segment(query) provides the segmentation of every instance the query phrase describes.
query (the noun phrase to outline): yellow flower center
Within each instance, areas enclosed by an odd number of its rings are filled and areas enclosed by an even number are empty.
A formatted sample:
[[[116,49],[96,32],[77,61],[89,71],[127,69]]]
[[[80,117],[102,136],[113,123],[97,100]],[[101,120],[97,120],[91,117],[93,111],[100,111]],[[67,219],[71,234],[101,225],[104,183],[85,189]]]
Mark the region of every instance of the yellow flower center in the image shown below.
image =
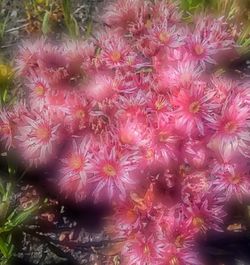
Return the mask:
[[[190,112],[195,114],[199,112],[200,110],[200,105],[198,101],[195,101],[191,103],[189,107],[189,110]]]
[[[43,96],[45,94],[45,90],[44,86],[40,85],[38,85],[35,87],[35,91],[38,96]]]
[[[145,255],[149,255],[150,253],[150,249],[148,245],[146,244],[144,247],[143,251]]]
[[[177,248],[179,248],[183,247],[184,241],[184,239],[183,235],[178,235],[175,240],[175,244]]]
[[[169,137],[168,133],[164,132],[160,132],[159,135],[159,141],[162,142],[166,143],[167,142]]]
[[[204,52],[205,51],[203,46],[201,44],[197,44],[194,46],[194,50],[197,55],[202,55]]]
[[[175,256],[173,256],[169,261],[169,265],[179,265],[180,264],[179,259]]]
[[[229,178],[230,183],[234,185],[236,185],[240,183],[241,182],[241,178],[240,175],[230,175]]]
[[[44,141],[48,141],[50,137],[51,134],[49,128],[48,128],[44,126],[40,127],[36,130],[36,137],[41,140]]]
[[[154,154],[154,152],[152,148],[148,149],[146,151],[146,159],[150,160],[151,159],[153,158]]]
[[[82,157],[78,154],[72,154],[69,159],[68,163],[70,168],[74,170],[79,170],[83,165],[84,161]]]
[[[235,124],[236,123],[234,123],[230,121],[229,123],[228,121],[224,127],[225,131],[229,133],[232,133],[236,131],[237,127]]]
[[[167,43],[169,41],[169,37],[168,33],[164,32],[161,32],[159,35],[159,40],[163,43]]]
[[[164,101],[160,99],[158,99],[155,103],[155,107],[158,111],[164,108],[165,106]]]
[[[0,128],[0,133],[7,135],[11,133],[11,131],[10,126],[6,125],[1,125]]]
[[[117,173],[114,167],[110,164],[106,164],[103,168],[103,171],[105,174],[106,175],[109,177],[112,177],[116,176]]]
[[[193,218],[192,223],[196,228],[201,229],[203,228],[205,223],[203,218],[197,216]]]
[[[76,111],[75,116],[80,119],[83,119],[85,116],[85,111],[82,109],[80,109]]]
[[[111,54],[111,58],[114,63],[115,61],[115,63],[120,61],[121,59],[121,53],[118,51],[113,51]]]
[[[148,18],[145,23],[145,27],[148,29],[150,29],[152,26],[152,20],[149,18]]]

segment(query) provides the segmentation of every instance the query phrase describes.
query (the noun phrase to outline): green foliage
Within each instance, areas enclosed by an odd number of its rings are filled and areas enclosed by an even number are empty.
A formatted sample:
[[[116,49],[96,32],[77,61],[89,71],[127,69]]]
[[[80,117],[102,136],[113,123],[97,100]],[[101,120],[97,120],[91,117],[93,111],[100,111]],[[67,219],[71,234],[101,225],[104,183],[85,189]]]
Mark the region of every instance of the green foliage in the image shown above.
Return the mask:
[[[1,18],[0,21],[0,41],[2,41],[5,33],[6,27],[9,17],[8,14],[5,18]]]
[[[64,17],[64,21],[67,28],[70,36],[73,37],[78,37],[79,35],[79,28],[77,22],[72,14],[71,9],[71,5],[70,0],[62,0],[62,5]]]
[[[5,64],[0,64],[0,100],[1,106],[4,102],[5,104],[8,100],[8,92],[11,86],[13,78],[13,73],[12,69],[9,65]]]
[[[0,265],[5,265],[10,264],[14,251],[14,245],[12,241],[13,232],[20,226],[30,219],[39,208],[39,204],[36,202],[29,207],[24,209],[18,206],[14,209],[11,205],[11,200],[13,200],[14,191],[13,190],[13,185],[8,181],[5,185],[0,178]]]

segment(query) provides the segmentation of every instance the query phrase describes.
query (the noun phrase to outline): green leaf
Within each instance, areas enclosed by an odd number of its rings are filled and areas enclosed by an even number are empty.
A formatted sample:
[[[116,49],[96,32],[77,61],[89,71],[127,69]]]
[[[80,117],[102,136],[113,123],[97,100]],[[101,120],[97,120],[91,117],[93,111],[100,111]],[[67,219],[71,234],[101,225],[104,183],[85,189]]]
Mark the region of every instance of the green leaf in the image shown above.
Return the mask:
[[[51,29],[50,20],[50,12],[48,11],[46,11],[44,16],[43,18],[42,27],[42,31],[44,35],[45,33],[45,35],[49,33]]]
[[[10,253],[9,248],[9,244],[3,240],[3,239],[0,235],[0,250],[4,257],[7,257],[5,258],[9,257],[9,251]]]
[[[76,20],[71,13],[71,7],[70,0],[63,0],[62,3],[63,12],[64,16],[64,21],[70,36],[72,37],[76,37],[79,36],[79,28],[78,24]]]
[[[13,227],[15,227],[21,224],[26,221],[29,217],[31,217],[33,213],[37,210],[37,207],[35,206],[32,207],[19,213],[14,217],[10,220],[12,228]]]

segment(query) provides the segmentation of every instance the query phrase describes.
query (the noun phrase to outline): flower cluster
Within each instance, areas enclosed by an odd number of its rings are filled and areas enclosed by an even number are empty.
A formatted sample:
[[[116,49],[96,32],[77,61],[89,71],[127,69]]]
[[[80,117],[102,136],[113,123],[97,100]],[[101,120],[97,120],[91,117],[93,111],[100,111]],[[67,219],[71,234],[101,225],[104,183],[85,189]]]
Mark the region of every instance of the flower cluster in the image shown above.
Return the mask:
[[[60,192],[70,199],[80,201],[90,197],[96,202],[106,200],[114,206],[113,221],[108,230],[113,236],[126,238],[122,251],[122,264],[140,265],[151,264],[187,265],[202,264],[196,248],[196,239],[210,229],[221,231],[227,202],[235,199],[241,201],[247,196],[250,190],[249,166],[248,161],[250,146],[249,122],[250,114],[250,86],[243,80],[232,80],[228,75],[215,72],[222,58],[236,52],[235,40],[230,33],[230,28],[223,18],[214,18],[210,16],[200,16],[188,25],[184,22],[177,5],[170,1],[120,0],[108,4],[100,18],[104,25],[87,41],[70,41],[59,45],[44,39],[22,44],[16,62],[18,74],[23,77],[26,97],[13,107],[0,111],[0,137],[7,150],[15,149],[28,165],[38,167],[52,162],[56,167],[55,184]]]

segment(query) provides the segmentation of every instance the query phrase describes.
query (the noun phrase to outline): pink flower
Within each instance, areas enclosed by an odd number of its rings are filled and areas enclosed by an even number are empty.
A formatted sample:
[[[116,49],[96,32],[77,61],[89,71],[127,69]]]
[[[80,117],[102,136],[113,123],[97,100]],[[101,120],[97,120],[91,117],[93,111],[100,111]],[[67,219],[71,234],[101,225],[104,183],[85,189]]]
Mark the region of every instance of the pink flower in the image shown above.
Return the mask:
[[[119,89],[119,81],[114,78],[113,76],[108,73],[98,73],[94,75],[94,76],[89,82],[86,86],[85,89],[86,94],[89,99],[93,99],[98,102],[102,102],[102,101],[111,99],[117,96],[116,95],[116,94]]]
[[[22,75],[27,76],[35,73],[39,70],[38,59],[40,55],[40,51],[44,49],[46,43],[45,39],[42,38],[32,42],[33,41],[27,41],[23,42],[20,48],[18,56],[16,60],[16,67],[19,74]]]
[[[5,110],[1,110],[0,115],[0,139],[3,144],[4,144],[5,148],[5,149],[9,150],[11,147],[13,143],[13,135],[12,131],[11,118],[9,113]]]
[[[38,166],[42,164],[45,164],[51,161],[51,159],[55,158],[58,147],[62,139],[62,135],[60,131],[60,124],[55,124],[48,113],[44,112],[43,114],[39,114],[34,112],[29,115],[21,117],[21,124],[17,128],[17,135],[14,137],[17,141],[17,147],[23,158],[27,161],[29,165],[33,165]]]
[[[228,200],[236,198],[242,202],[242,198],[247,197],[249,193],[250,189],[249,174],[249,168],[243,163],[238,163],[237,161],[237,164],[229,164],[225,166],[221,166],[220,170],[217,170],[214,174],[215,179],[214,183],[215,187],[214,190],[219,192],[223,194],[224,195],[226,200]]]
[[[39,111],[43,111],[41,110],[44,109],[46,104],[46,93],[47,95],[49,88],[50,90],[49,84],[42,78],[34,78],[33,76],[33,78],[29,80],[28,86],[29,90],[29,103],[31,106],[33,108]]]
[[[70,72],[71,77],[75,76],[76,81],[86,78],[86,74],[91,74],[91,73],[94,69],[95,52],[95,48],[94,44],[88,41],[69,41],[65,44],[64,48],[67,59],[69,63],[68,68],[69,74]]]
[[[180,139],[177,135],[174,129],[172,124],[169,124],[164,123],[160,124],[155,128],[151,131],[151,138],[153,150],[155,150],[155,154],[156,160],[157,160],[162,163],[166,164],[170,166],[174,161],[177,162],[178,160],[178,147]]]
[[[180,22],[181,18],[181,13],[176,3],[172,1],[157,1],[153,7],[152,14],[153,19],[159,23],[164,20],[167,19],[170,24],[177,24]]]
[[[183,201],[188,202],[194,203],[199,200],[202,196],[208,192],[211,186],[211,179],[209,179],[209,176],[208,171],[203,170],[205,171],[195,171],[185,176],[182,185],[182,193]]]
[[[98,46],[99,46],[101,50],[99,55],[99,59],[110,69],[118,68],[130,65],[131,63],[132,65],[135,60],[135,56],[136,54],[132,52],[131,47],[122,36],[116,32],[108,31],[110,32],[101,33],[98,39]]]
[[[166,250],[164,254],[164,258],[161,260],[163,261],[158,264],[163,265],[201,265],[204,263],[202,263],[198,254],[198,253],[193,250],[185,249],[176,249],[175,247],[171,246],[167,246]]]
[[[117,110],[116,115],[118,119],[125,120],[125,121],[128,119],[135,118],[135,117],[144,122],[146,122],[146,110],[147,96],[145,92],[141,90],[139,90],[139,91],[132,94],[128,94],[118,97],[117,102]]]
[[[91,171],[90,171],[92,155],[90,148],[91,146],[91,140],[86,136],[83,138],[77,138],[73,139],[67,149],[60,158],[60,164],[58,170],[58,179],[60,190],[67,196],[72,197],[77,200],[80,200],[86,196],[85,188],[88,177]]]
[[[126,236],[127,237],[131,235],[135,232],[139,230],[142,224],[141,223],[140,211],[136,207],[135,203],[131,200],[128,200],[122,204],[115,207],[115,211],[114,215],[112,219],[112,223],[114,226],[116,237],[118,233],[119,237],[122,237]]]
[[[131,147],[136,148],[140,146],[146,145],[149,141],[148,129],[143,122],[143,119],[141,122],[139,118],[134,117],[136,118],[132,118],[125,120],[127,121],[121,120],[121,121],[118,126],[118,136],[121,143]]]
[[[230,29],[230,25],[225,21],[223,17],[218,18],[214,18],[207,16],[199,16],[196,22],[195,34],[199,35],[202,39],[207,39],[209,43],[213,44],[216,48],[217,52],[223,49],[228,49],[234,47],[235,43]]]
[[[62,87],[66,85],[66,81],[69,75],[69,73],[67,67],[68,64],[66,55],[64,50],[63,47],[53,45],[50,43],[46,43],[43,48],[39,51],[39,55],[36,62],[39,67],[38,75],[39,73],[49,84],[50,85],[56,86],[57,88]]]
[[[210,80],[211,80],[212,89],[214,89],[216,93],[214,98],[216,102],[220,103],[218,104],[223,104],[227,98],[236,87],[236,82],[228,78],[224,77],[220,77],[212,76]]]
[[[249,106],[240,107],[237,101],[229,100],[224,104],[221,115],[217,115],[215,119],[211,119],[209,126],[216,131],[210,141],[209,146],[212,150],[218,150],[224,152],[221,154],[223,157],[223,159],[228,160],[238,149],[243,155],[247,156],[250,137],[248,133],[249,129],[249,121],[248,123],[249,115]]]
[[[184,39],[184,32],[183,32],[174,25],[172,25],[166,20],[164,20],[159,23],[152,24],[152,28],[149,29],[149,37],[159,48],[162,47],[176,48],[182,45],[183,44],[182,40]]]
[[[189,164],[191,166],[198,169],[205,168],[209,162],[209,158],[210,154],[209,150],[206,146],[206,141],[190,140],[183,145],[182,155],[185,162]]]
[[[178,90],[182,87],[184,87],[189,88],[201,75],[202,71],[200,67],[193,61],[178,61],[177,65],[175,64],[171,64],[165,69],[160,69],[159,72],[159,82],[165,84],[163,85],[168,86],[171,91],[175,89]]]
[[[138,159],[136,155],[132,153],[126,153],[120,154],[116,147],[104,146],[100,146],[100,150],[95,154],[93,159],[91,168],[93,175],[89,180],[91,184],[92,188],[92,193],[96,201],[102,200],[105,198],[111,200],[115,198],[119,200],[125,200],[126,195],[136,182],[136,179],[133,173],[136,168],[136,160]]]
[[[206,120],[210,119],[211,112],[218,108],[218,105],[213,102],[213,98],[215,93],[211,91],[207,91],[205,82],[196,82],[188,89],[181,89],[177,96],[173,98],[173,104],[176,108],[175,124],[178,130],[185,132],[189,136],[194,135],[198,133],[201,135],[205,135],[205,124]]]
[[[160,261],[164,251],[164,242],[163,242],[155,237],[157,236],[153,235],[153,234],[147,237],[143,235],[143,234],[139,232],[139,233],[135,234],[134,239],[133,238],[128,240],[124,246],[122,250],[122,260],[125,264],[136,265],[155,264],[159,264],[159,260]]]
[[[223,206],[221,206],[217,204],[208,198],[205,197],[195,204],[194,203],[186,207],[185,206],[185,211],[184,213],[187,219],[187,221],[191,228],[192,229],[197,232],[201,232],[204,233],[212,229],[218,231],[222,231],[223,218],[225,217],[225,213],[223,209]]]
[[[104,22],[110,26],[115,28],[119,28],[123,30],[126,30],[128,25],[132,22],[136,20],[139,13],[141,9],[145,6],[146,6],[145,2],[141,0],[119,0],[114,3],[112,3],[105,8],[105,12],[102,18]]]
[[[171,115],[172,107],[169,100],[169,97],[163,94],[157,93],[150,93],[149,96],[148,108],[147,109],[149,113],[149,115],[151,115],[150,119],[154,121],[156,120],[160,122],[164,122],[162,121],[168,122],[170,119]]]
[[[73,92],[67,96],[65,102],[66,112],[64,120],[64,123],[68,132],[72,134],[75,134],[82,130],[86,128],[89,124],[90,113],[93,106],[86,98],[85,95],[81,95],[78,91],[78,93]]]

